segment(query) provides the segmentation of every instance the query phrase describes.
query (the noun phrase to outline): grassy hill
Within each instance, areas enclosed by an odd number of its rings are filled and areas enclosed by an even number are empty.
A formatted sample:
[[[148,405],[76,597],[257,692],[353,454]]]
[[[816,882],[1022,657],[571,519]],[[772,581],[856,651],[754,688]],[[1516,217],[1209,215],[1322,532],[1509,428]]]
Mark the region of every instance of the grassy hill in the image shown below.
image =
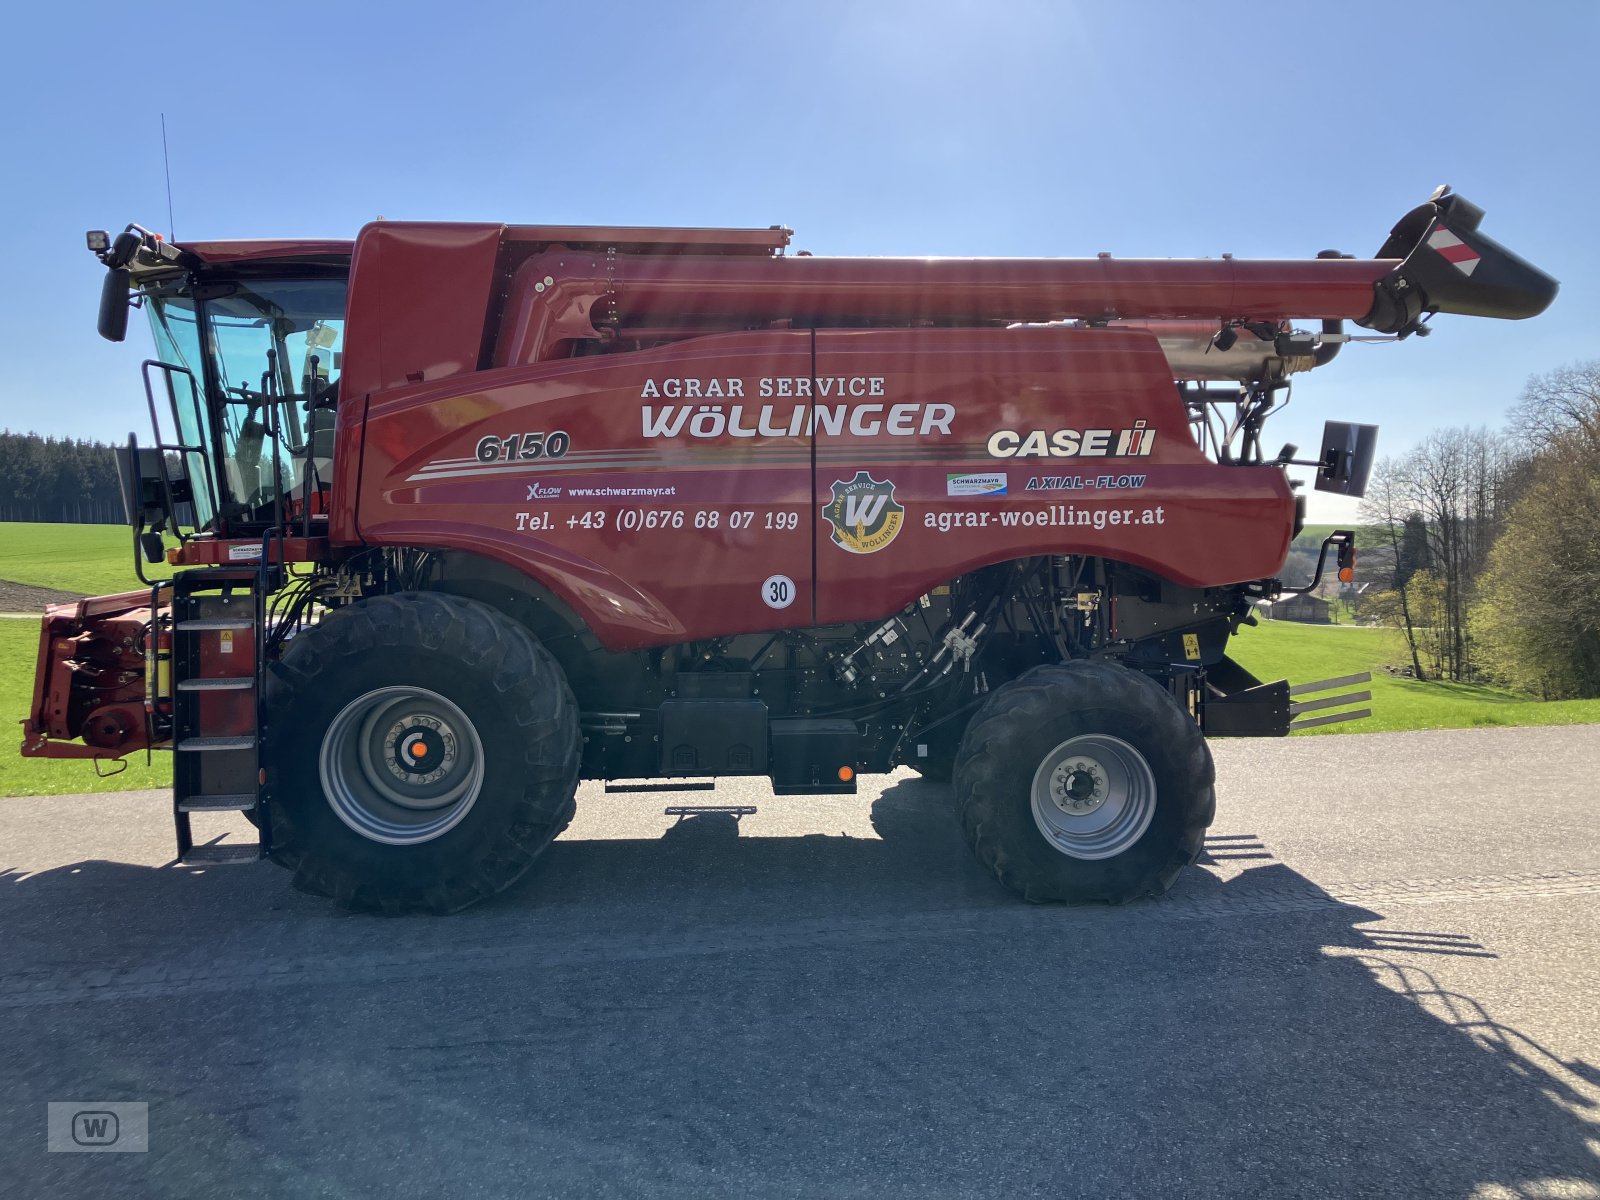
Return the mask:
[[[1307,524],[1294,539],[1292,544],[1298,548],[1318,549],[1325,538],[1340,526],[1329,524]]]
[[[1541,725],[1600,722],[1600,700],[1542,702],[1498,689],[1477,685],[1419,681],[1386,674],[1384,666],[1405,659],[1399,635],[1391,630],[1357,626],[1314,626],[1282,621],[1267,621],[1245,630],[1229,644],[1231,656],[1263,681],[1286,677],[1291,683],[1308,682],[1370,670],[1373,718],[1305,731],[1304,736],[1357,732],[1511,725]]]

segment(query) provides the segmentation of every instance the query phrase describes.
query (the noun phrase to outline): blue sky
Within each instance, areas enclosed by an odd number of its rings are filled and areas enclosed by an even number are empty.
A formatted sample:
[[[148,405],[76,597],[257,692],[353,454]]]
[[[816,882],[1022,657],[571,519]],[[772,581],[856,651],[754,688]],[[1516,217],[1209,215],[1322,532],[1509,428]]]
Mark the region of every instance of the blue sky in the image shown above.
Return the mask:
[[[1266,441],[1315,446],[1324,417],[1379,422],[1388,454],[1441,424],[1498,424],[1531,374],[1600,354],[1600,241],[1591,222],[1597,172],[1591,127],[1600,110],[1600,6],[1590,4],[1276,5],[1014,3],[353,4],[21,6],[9,19],[0,149],[8,168],[0,205],[14,284],[1,301],[10,353],[0,365],[0,427],[113,439],[144,428],[137,368],[149,345],[141,329],[122,347],[101,342],[92,331],[101,269],[82,247],[83,229],[167,224],[158,114],[167,113],[177,234],[181,238],[351,234],[372,217],[546,222],[792,226],[797,247],[827,254],[1298,256],[1329,247],[1370,255],[1399,216],[1444,181],[1487,210],[1484,230],[1564,281],[1551,312],[1527,324],[1440,318],[1430,339],[1348,349],[1335,365],[1300,380],[1291,409],[1270,424]]]

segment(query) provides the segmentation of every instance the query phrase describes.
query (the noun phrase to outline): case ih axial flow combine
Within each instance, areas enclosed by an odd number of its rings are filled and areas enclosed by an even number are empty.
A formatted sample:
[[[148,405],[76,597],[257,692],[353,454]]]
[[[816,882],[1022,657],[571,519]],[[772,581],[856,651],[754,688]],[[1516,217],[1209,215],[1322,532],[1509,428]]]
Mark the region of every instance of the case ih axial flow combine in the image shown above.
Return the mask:
[[[89,237],[108,269],[100,332],[123,338],[131,291],[152,321],[158,356],[143,365],[157,445],[125,452],[124,484],[139,551],[154,561],[175,533],[176,579],[48,610],[24,753],[101,760],[152,748],[175,751],[175,819],[183,862],[273,858],[308,888],[358,907],[452,911],[509,886],[570,819],[578,780],[764,775],[778,794],[853,792],[856,774],[907,765],[949,779],[974,852],[1003,882],[1031,900],[1123,900],[1164,890],[1196,855],[1215,808],[1208,735],[1265,735],[1362,714],[1338,710],[1366,693],[1292,703],[1305,690],[1256,680],[1225,656],[1254,599],[1272,597],[1304,504],[1286,475],[1297,450],[1262,453],[1262,422],[1287,400],[1290,376],[1333,359],[1348,321],[1404,338],[1435,312],[1524,319],[1549,305],[1557,284],[1477,231],[1482,211],[1444,189],[1404,218],[1375,257],[1269,261],[856,259],[787,254],[789,231],[373,223],[353,241],[167,243],[139,228]],[[1359,495],[1372,454],[1371,428],[1332,424],[1313,467],[1318,487]],[[194,845],[192,814],[243,810],[260,831],[259,846]],[[1339,532],[1322,549],[1348,569],[1352,538]]]

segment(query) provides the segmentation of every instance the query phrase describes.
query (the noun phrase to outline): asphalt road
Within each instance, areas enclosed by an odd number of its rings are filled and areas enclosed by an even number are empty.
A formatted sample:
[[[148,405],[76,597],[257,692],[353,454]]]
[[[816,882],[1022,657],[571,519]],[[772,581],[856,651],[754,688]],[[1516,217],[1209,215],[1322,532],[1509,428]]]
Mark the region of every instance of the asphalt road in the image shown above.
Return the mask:
[[[946,789],[905,774],[867,780],[858,798],[776,799],[763,787],[723,785],[714,793],[610,795],[586,785],[574,825],[516,892],[458,917],[388,919],[337,913],[266,864],[199,872],[170,866],[170,825],[159,793],[1,801],[0,1190],[16,1195],[221,1196],[228,1195],[1143,1196],[1600,1196],[1600,726],[1218,743],[1220,814],[1205,859],[1166,900],[1113,909],[1023,906],[978,869],[955,828]],[[148,1102],[148,1154],[46,1154],[45,1107],[50,1100]],[[664,817],[672,803],[757,805],[754,816]]]

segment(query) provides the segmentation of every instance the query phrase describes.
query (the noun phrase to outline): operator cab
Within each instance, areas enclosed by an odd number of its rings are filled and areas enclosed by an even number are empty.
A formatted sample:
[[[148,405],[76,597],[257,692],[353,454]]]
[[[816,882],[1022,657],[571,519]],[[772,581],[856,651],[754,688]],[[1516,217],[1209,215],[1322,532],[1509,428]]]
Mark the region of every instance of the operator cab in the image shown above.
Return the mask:
[[[104,234],[90,234],[90,245],[111,268],[102,305],[101,333],[118,341],[126,320],[106,320],[116,290],[131,289],[133,305],[143,307],[151,323],[156,357],[145,364],[145,379],[158,448],[157,463],[173,473],[186,507],[180,524],[201,532],[232,538],[256,536],[271,528],[291,528],[313,536],[325,530],[334,459],[334,431],[344,347],[348,258],[327,254],[270,256],[235,250],[246,243],[215,243],[179,248],[133,226],[141,238],[130,251],[126,232],[111,243]],[[121,246],[127,261],[114,262]]]
[[[334,424],[341,366],[346,283],[343,279],[259,277],[197,283],[184,280],[145,291],[159,362],[181,370],[164,372],[169,380],[182,376],[173,408],[180,442],[208,447],[210,462],[189,464],[189,479],[203,478],[209,466],[217,484],[210,513],[203,515],[197,492],[196,522],[203,527],[219,513],[231,527],[266,524],[280,511],[291,519],[326,514],[325,495],[331,478]],[[184,403],[184,385],[191,378],[199,384],[203,403]]]

